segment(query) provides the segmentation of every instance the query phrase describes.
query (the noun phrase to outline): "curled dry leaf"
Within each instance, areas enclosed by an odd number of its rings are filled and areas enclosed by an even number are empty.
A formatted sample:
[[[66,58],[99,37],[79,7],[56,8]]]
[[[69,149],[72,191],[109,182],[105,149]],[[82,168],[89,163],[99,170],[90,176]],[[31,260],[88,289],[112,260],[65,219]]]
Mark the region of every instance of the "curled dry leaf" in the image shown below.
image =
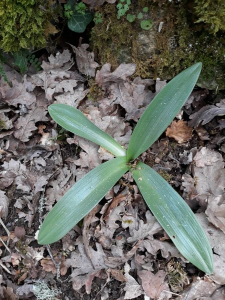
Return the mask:
[[[178,120],[180,121],[173,121],[171,125],[167,128],[166,132],[166,136],[174,138],[180,144],[189,141],[192,137],[192,128],[188,127],[186,122],[182,120]]]
[[[88,44],[81,44],[81,46],[80,47],[76,47],[70,44],[73,50],[76,55],[76,61],[79,72],[88,76],[93,77],[95,76],[95,69],[100,66],[99,65],[98,63],[94,61],[94,52],[91,52],[87,51],[87,50],[89,46]]]
[[[136,66],[135,64],[127,64],[123,63],[113,72],[111,72],[111,66],[108,62],[107,64],[103,65],[101,69],[102,70],[97,71],[96,77],[95,80],[97,84],[103,88],[104,88],[108,87],[111,83],[115,82],[124,81],[135,72]]]
[[[217,227],[220,228],[225,234],[225,195],[218,195],[220,196],[213,197],[209,197],[208,201],[208,205],[206,210],[205,212],[208,217],[208,220]]]
[[[213,118],[217,116],[221,116],[225,115],[225,99],[224,99],[219,102],[221,103],[217,103],[216,106],[212,105],[207,105],[203,107],[197,112],[191,115],[190,117],[191,121],[189,122],[190,126],[195,127],[197,127],[201,122],[203,126],[204,125],[210,122]]]
[[[167,259],[172,257],[183,258],[174,245],[168,242],[164,241],[160,241],[151,237],[143,241],[140,247],[140,249],[141,249],[145,248],[148,252],[149,253],[155,256],[156,256],[158,251],[160,250],[161,252],[162,257],[167,258]]]

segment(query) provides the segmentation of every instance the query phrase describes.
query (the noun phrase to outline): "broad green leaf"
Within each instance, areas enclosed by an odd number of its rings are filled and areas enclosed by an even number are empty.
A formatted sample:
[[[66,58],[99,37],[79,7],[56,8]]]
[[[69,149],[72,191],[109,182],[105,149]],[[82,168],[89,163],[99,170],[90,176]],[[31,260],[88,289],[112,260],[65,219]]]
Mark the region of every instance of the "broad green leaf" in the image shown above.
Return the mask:
[[[38,237],[38,244],[49,244],[57,241],[70,231],[79,221],[91,211],[120,178],[129,168],[126,164],[125,157],[120,157],[111,160],[98,166],[87,174],[80,180],[68,191],[53,208],[47,216],[42,225]]]
[[[68,25],[69,29],[75,32],[79,33],[83,33],[85,30],[88,24],[92,21],[93,17],[93,16],[91,12],[87,12],[84,14],[79,13],[75,12],[74,12],[72,16],[68,21]]]
[[[186,203],[172,187],[156,172],[151,168],[143,163],[139,162],[136,169],[132,171],[135,180],[147,204],[158,221],[167,233],[175,245],[182,255],[201,270],[208,274],[213,273],[213,257],[211,248],[208,240],[201,226],[197,220],[194,214]]]
[[[134,160],[142,153],[148,149],[159,137],[172,121],[183,105],[193,89],[199,76],[201,69],[202,63],[197,63],[182,72],[173,79],[161,90],[150,104],[141,117],[135,128],[130,140],[127,152],[127,161]]]
[[[100,129],[90,121],[78,110],[68,105],[62,104],[53,104],[48,107],[50,116],[62,127],[69,131],[74,133],[91,141],[103,147],[116,156],[125,156],[126,152],[113,138],[106,133]]]
[[[28,51],[26,51],[20,50],[22,51],[14,52],[13,54],[14,60],[14,64],[19,67],[20,71],[22,74],[26,72],[28,68],[27,63],[27,55]]]

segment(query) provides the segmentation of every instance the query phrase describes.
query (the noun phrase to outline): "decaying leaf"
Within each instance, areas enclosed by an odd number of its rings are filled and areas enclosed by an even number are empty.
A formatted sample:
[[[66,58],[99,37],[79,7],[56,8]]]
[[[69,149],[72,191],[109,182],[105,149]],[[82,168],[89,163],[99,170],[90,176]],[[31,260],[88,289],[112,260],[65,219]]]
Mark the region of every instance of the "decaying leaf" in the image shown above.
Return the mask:
[[[74,63],[72,59],[71,54],[68,49],[67,49],[62,52],[63,53],[58,52],[55,56],[51,54],[48,58],[49,62],[50,63],[43,61],[41,66],[44,71],[46,72],[53,69],[57,70],[61,70],[65,71],[70,69]]]
[[[190,140],[192,136],[192,128],[188,127],[186,122],[182,120],[177,120],[179,121],[173,121],[171,125],[167,128],[166,132],[166,136],[174,138],[180,144],[186,142]]]
[[[65,50],[61,53],[57,53],[55,57],[52,54],[49,58],[49,63],[43,61],[41,67],[45,70],[31,76],[28,80],[35,86],[39,86],[44,89],[47,100],[52,100],[55,93],[58,97],[58,101],[60,101],[59,95],[56,94],[66,93],[66,98],[68,98],[75,93],[73,89],[77,87],[78,81],[84,81],[83,77],[75,72],[68,71],[73,66],[73,61],[71,57],[69,50]]]
[[[225,99],[224,99],[219,102],[221,103],[217,103],[216,106],[212,105],[207,105],[203,107],[197,112],[191,115],[190,117],[191,121],[189,122],[190,126],[195,127],[197,127],[201,122],[203,126],[204,125],[210,122],[213,118],[217,116],[221,116],[225,115]]]
[[[78,290],[84,285],[86,285],[86,292],[89,293],[91,292],[91,288],[92,280],[93,280],[95,276],[101,276],[100,273],[101,269],[105,269],[106,267],[104,263],[104,256],[102,256],[102,252],[101,248],[99,244],[97,246],[98,250],[96,252],[92,249],[94,253],[93,254],[94,260],[91,262],[86,253],[83,243],[80,241],[78,241],[78,251],[74,251],[71,256],[71,258],[66,260],[65,262],[65,266],[68,267],[72,267],[71,281],[73,282],[73,286],[74,290]]]
[[[18,104],[22,104],[27,106],[28,107],[33,104],[36,100],[35,94],[31,93],[27,92],[27,91],[26,87],[22,81],[22,76],[18,73],[15,71],[10,71],[6,72],[7,79],[12,82],[12,87],[9,86],[7,82],[5,82],[3,78],[1,78],[0,83],[0,95],[1,101],[5,102],[9,105],[15,106],[15,108]]]
[[[95,75],[95,70],[99,65],[98,63],[94,61],[94,53],[92,52],[87,51],[87,50],[89,47],[89,45],[87,44],[81,44],[81,46],[80,47],[76,47],[70,44],[70,45],[75,53],[76,55],[76,61],[78,69],[80,72],[81,73],[91,77],[94,77]]]
[[[225,234],[219,229],[218,229],[211,225],[207,219],[206,215],[203,213],[201,213],[196,215],[201,225],[205,231],[209,240],[210,244],[213,249],[214,255],[213,253],[214,267],[214,272],[210,277],[215,283],[223,285],[225,284],[225,251],[224,253],[225,245]]]
[[[196,181],[196,190],[199,195],[213,195],[215,196],[224,194],[225,182],[225,172],[223,159],[220,153],[211,150],[204,147],[195,155],[194,159],[195,165],[193,174]]]
[[[143,290],[141,286],[138,283],[129,273],[130,269],[131,269],[128,263],[126,263],[124,267],[126,282],[126,286],[125,284],[124,290],[126,291],[124,299],[134,299],[143,294]]]
[[[141,270],[143,271],[138,271],[138,275],[141,279],[143,288],[148,297],[158,300],[161,299],[169,299],[173,296],[171,294],[166,293],[166,290],[170,292],[168,284],[165,281],[166,273],[162,270],[159,271],[155,274],[151,272],[146,270]]]
[[[214,283],[211,279],[207,278],[208,277],[203,278],[197,277],[199,278],[195,278],[193,283],[186,289],[181,293],[180,292],[180,296],[176,298],[177,300],[181,299],[190,300],[198,300],[196,299],[202,300],[206,300],[213,299],[211,297],[217,289],[219,286],[219,285]]]
[[[113,72],[111,72],[111,65],[107,63],[108,64],[103,65],[101,69],[102,70],[97,71],[96,77],[95,80],[98,85],[104,88],[108,87],[110,85],[110,81],[112,83],[122,81],[124,81],[135,72],[136,66],[135,64],[127,64],[123,63]]]
[[[46,117],[47,111],[47,103],[42,94],[38,98],[37,96],[36,102],[31,105],[30,108],[25,115],[18,117],[20,118],[16,121],[14,135],[15,137],[23,142],[28,142],[32,134],[37,128],[35,124],[39,121],[48,121],[48,118]]]
[[[208,201],[208,205],[206,210],[205,212],[208,217],[209,221],[217,227],[219,228],[225,233],[225,194],[214,197],[209,197]]]
[[[147,211],[146,214],[146,224],[144,224],[143,220],[140,220],[138,226],[139,227],[137,230],[133,230],[133,235],[126,240],[131,243],[144,238],[149,235],[153,236],[153,234],[155,234],[162,230],[161,226],[160,225],[156,220],[154,216],[149,212],[151,211]]]

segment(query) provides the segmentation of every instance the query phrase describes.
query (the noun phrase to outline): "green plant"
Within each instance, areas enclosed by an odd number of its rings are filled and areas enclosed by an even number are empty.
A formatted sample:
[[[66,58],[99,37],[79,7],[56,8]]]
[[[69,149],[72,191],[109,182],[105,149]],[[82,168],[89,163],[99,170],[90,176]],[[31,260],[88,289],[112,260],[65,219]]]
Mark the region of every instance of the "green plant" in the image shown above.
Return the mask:
[[[120,19],[120,17],[124,16],[129,9],[130,3],[131,5],[131,0],[120,0],[116,7],[117,7],[118,11],[117,14],[117,18]]]
[[[153,25],[153,23],[151,19],[147,20],[142,20],[141,23],[142,24],[140,24],[142,29],[147,30],[151,29]]]
[[[211,247],[205,234],[190,208],[186,203],[179,195],[161,176],[148,166],[137,159],[138,156],[149,148],[158,138],[172,121],[183,105],[193,89],[201,71],[201,63],[198,63],[185,70],[168,83],[164,89],[160,91],[147,108],[137,124],[133,133],[127,150],[123,149],[115,140],[92,123],[78,110],[72,107],[61,104],[54,104],[49,106],[49,112],[52,118],[62,127],[74,133],[100,145],[112,153],[117,157],[95,168],[86,175],[71,188],[61,199],[50,212],[44,221],[39,233],[38,240],[39,244],[48,244],[57,241],[73,228],[85,215],[91,211],[94,207],[114,185],[125,172],[131,171],[136,182],[147,204],[158,221],[167,233],[182,255],[204,272],[209,274],[213,272],[213,260]]]
[[[82,1],[77,4],[76,5],[74,0],[70,0],[66,3],[64,7],[64,13],[67,18],[68,18],[68,22],[67,22],[69,29],[75,32],[82,33],[84,32],[88,24],[92,21],[93,17],[93,15],[88,8]]]
[[[4,60],[2,59],[1,58],[1,54],[0,56],[0,76],[2,76],[2,77],[6,83],[8,83],[9,86],[11,86],[11,84],[8,79],[4,70],[3,67]],[[0,127],[1,129],[1,124]]]
[[[127,14],[126,17],[127,21],[131,23],[135,21],[137,19],[141,20],[140,25],[142,29],[147,30],[151,29],[153,25],[152,19],[144,20],[143,21],[144,15],[143,13],[147,13],[148,11],[148,7],[145,7],[141,10],[144,12],[139,12],[137,15],[133,14]],[[117,13],[117,18],[119,19],[126,14],[129,9],[129,4],[130,6],[131,2],[130,0],[126,0],[126,5],[122,3],[125,2],[125,0],[120,0],[120,2],[116,6],[118,10]]]
[[[93,21],[94,21],[96,25],[103,22],[102,15],[102,13],[98,12],[97,11],[94,15],[94,17]]]
[[[35,54],[33,54],[29,51],[24,49],[17,52],[12,53],[12,54],[14,58],[14,64],[20,69],[20,73],[22,74],[26,72],[28,70],[28,66],[31,65],[38,71],[42,70],[41,69],[41,62],[35,56]]]

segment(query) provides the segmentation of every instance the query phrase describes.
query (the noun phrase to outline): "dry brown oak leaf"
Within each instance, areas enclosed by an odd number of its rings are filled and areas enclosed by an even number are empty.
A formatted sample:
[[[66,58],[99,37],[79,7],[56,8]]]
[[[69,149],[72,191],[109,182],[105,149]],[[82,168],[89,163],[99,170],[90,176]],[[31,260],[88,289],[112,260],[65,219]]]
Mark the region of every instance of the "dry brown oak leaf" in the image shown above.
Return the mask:
[[[192,128],[188,127],[186,122],[182,120],[178,120],[180,121],[173,121],[171,125],[167,128],[166,132],[166,136],[173,138],[180,144],[186,142],[190,140],[192,136]]]

